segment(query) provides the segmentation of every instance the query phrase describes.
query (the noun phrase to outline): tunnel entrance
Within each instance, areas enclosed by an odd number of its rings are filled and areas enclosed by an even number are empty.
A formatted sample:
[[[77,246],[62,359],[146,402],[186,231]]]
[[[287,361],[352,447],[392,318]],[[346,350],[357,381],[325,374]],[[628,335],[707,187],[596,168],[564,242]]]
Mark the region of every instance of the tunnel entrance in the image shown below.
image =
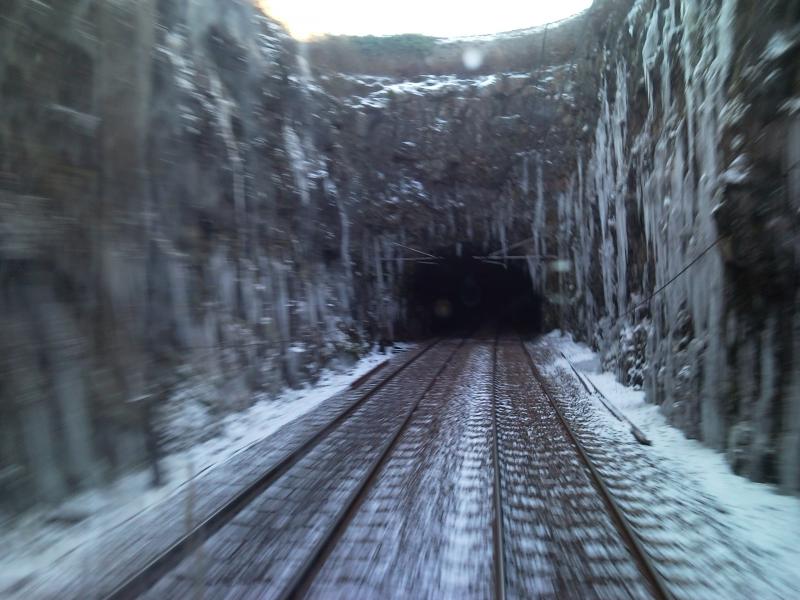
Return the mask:
[[[406,334],[410,337],[425,337],[433,335],[456,335],[491,326],[498,325],[503,329],[528,334],[539,332],[542,327],[542,298],[534,292],[526,261],[521,260],[495,261],[473,258],[486,253],[470,247],[457,254],[452,251],[434,251],[435,255],[442,258],[433,262],[410,262],[405,273],[404,288],[407,304]]]

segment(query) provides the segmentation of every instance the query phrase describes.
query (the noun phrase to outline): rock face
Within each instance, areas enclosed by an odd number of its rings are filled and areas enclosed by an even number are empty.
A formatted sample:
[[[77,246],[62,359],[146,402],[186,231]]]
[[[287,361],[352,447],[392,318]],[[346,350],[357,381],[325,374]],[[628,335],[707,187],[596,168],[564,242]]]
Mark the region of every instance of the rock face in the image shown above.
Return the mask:
[[[307,378],[334,356],[359,354],[366,338],[355,302],[346,210],[320,148],[330,143],[330,124],[322,122],[293,40],[246,1],[67,1],[60,2],[4,2],[0,24],[0,91],[3,114],[0,123],[0,259],[3,294],[0,298],[2,381],[0,385],[0,466],[3,503],[53,500],[145,461],[154,464],[160,451],[174,442],[162,427],[164,414],[177,409],[170,404],[189,395],[202,413],[215,417],[250,404],[255,390],[275,390]]]
[[[578,151],[570,187],[558,197],[559,227],[554,244],[573,248],[576,286],[585,278],[580,268],[601,273],[602,289],[590,289],[574,303],[568,321],[594,339],[625,382],[642,376],[649,401],[659,404],[674,423],[711,446],[726,450],[735,469],[757,480],[782,483],[787,489],[800,489],[800,469],[797,328],[798,238],[796,231],[800,193],[796,172],[798,147],[798,4],[774,1],[765,12],[741,2],[636,1],[614,39],[600,55],[601,92],[594,139]]]
[[[328,86],[345,101],[344,114],[355,111],[351,149],[370,148],[360,172],[378,168],[377,181],[367,182],[385,215],[396,215],[382,235],[401,235],[426,249],[471,239],[487,248],[530,237],[518,253],[534,256],[528,263],[534,284],[549,301],[548,322],[570,329],[596,346],[624,382],[643,386],[649,398],[689,435],[726,452],[734,469],[756,480],[781,483],[786,489],[800,489],[798,310],[798,149],[798,8],[795,2],[772,2],[765,13],[731,0],[718,3],[641,0],[634,2],[597,2],[590,12],[574,20],[584,25],[584,35],[576,37],[574,24],[560,32],[574,43],[573,58],[567,64],[541,65],[531,71],[477,76],[419,76],[403,83],[359,76],[359,87]],[[439,51],[434,48],[418,62],[433,66]],[[361,67],[354,59],[335,56],[330,62]],[[398,72],[385,57],[380,64],[389,72]]]
[[[9,507],[32,498],[51,501],[146,462],[156,467],[160,452],[176,445],[166,419],[190,399],[210,421],[251,402],[254,393],[297,384],[337,357],[358,354],[367,342],[408,332],[407,246],[427,251],[475,249],[523,256],[535,289],[547,299],[546,320],[596,345],[625,382],[641,386],[685,432],[727,452],[735,468],[753,478],[800,490],[800,317],[797,310],[800,188],[800,92],[798,88],[799,8],[790,0],[776,0],[764,8],[730,0],[597,0],[591,10],[561,24],[512,34],[456,41],[414,37],[395,41],[330,39],[299,45],[246,0],[63,0],[59,2],[6,1],[0,26],[0,278],[0,361],[0,498]]]

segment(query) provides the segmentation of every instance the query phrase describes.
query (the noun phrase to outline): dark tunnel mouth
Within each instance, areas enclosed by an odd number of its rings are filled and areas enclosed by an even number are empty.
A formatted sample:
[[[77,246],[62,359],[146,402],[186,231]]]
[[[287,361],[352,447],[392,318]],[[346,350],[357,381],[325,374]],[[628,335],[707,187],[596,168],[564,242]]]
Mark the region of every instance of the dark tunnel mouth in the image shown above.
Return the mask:
[[[486,252],[465,244],[460,252],[439,249],[430,252],[439,259],[428,261],[411,261],[406,264],[402,284],[407,309],[405,322],[400,333],[406,338],[421,338],[435,336],[462,335],[482,329],[497,326],[504,331],[533,335],[542,331],[543,298],[534,289],[526,260],[490,260],[475,257],[485,256]]]

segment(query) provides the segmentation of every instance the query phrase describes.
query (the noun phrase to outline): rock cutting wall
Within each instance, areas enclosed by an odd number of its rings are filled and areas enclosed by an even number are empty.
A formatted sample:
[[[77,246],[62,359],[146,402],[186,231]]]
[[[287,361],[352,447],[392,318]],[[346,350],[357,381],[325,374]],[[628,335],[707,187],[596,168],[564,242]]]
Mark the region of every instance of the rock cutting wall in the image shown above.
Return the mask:
[[[24,506],[32,499],[54,500],[83,487],[98,484],[137,464],[156,464],[159,453],[191,440],[176,439],[165,423],[181,419],[203,433],[226,412],[248,406],[257,391],[273,391],[308,378],[332,359],[360,354],[367,337],[355,299],[345,206],[327,169],[330,129],[293,40],[245,1],[126,0],[31,2],[3,2],[0,30],[0,277],[3,283],[0,298],[0,494],[3,504]]]
[[[798,352],[798,97],[799,8],[795,2],[774,2],[757,6],[743,1],[641,0],[634,2],[597,2],[589,12],[549,32],[557,64],[535,63],[531,41],[515,44],[531,56],[531,69],[471,76],[438,46],[418,51],[419,73],[408,80],[353,75],[364,66],[347,53],[328,59],[348,74],[328,77],[325,86],[343,101],[346,139],[380,213],[369,220],[375,225],[388,218],[383,238],[408,240],[425,249],[467,240],[495,249],[528,239],[509,254],[528,254],[533,283],[549,302],[548,322],[571,330],[596,346],[624,382],[641,387],[685,433],[725,452],[734,469],[754,479],[800,489],[800,356]],[[500,37],[464,42],[466,49],[485,48],[495,70]],[[401,68],[384,55],[376,62],[389,73]],[[456,74],[423,76],[447,63]],[[542,30],[531,32],[531,39],[544,42]],[[509,65],[519,65],[519,56],[507,56]]]
[[[550,245],[574,265],[569,275],[576,296],[567,308],[566,322],[601,348],[624,382],[644,385],[649,401],[659,404],[670,419],[690,435],[726,452],[733,468],[759,481],[779,482],[792,491],[800,488],[800,355],[798,351],[798,209],[800,202],[798,183],[798,62],[800,7],[794,2],[770,2],[765,5],[727,0],[719,2],[639,0],[616,29],[616,36],[597,55],[602,80],[593,139],[578,150],[568,187],[554,196],[559,227]],[[585,286],[591,272],[600,273],[601,286]]]
[[[57,2],[6,1],[0,22],[0,332],[0,499],[17,509],[30,499],[54,500],[138,465],[150,463],[156,479],[159,454],[192,440],[177,436],[168,423],[188,420],[208,436],[220,415],[247,405],[256,394],[297,384],[334,359],[357,355],[368,341],[393,338],[407,323],[403,284],[410,247],[428,251],[449,247],[524,256],[536,291],[546,299],[545,320],[593,343],[625,382],[640,386],[685,432],[727,452],[733,467],[753,478],[800,489],[800,317],[797,310],[800,133],[797,68],[800,10],[791,0],[756,3],[732,0],[597,0],[588,13],[547,28],[461,41],[403,38],[401,52],[379,40],[329,40],[299,45],[246,0],[65,0]]]

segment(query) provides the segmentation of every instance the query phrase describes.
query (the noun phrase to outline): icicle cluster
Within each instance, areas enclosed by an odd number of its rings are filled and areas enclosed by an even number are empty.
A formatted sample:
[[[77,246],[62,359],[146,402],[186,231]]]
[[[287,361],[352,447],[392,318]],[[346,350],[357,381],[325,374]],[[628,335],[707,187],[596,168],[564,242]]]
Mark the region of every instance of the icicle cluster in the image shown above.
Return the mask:
[[[595,341],[626,378],[624,365],[630,362],[623,349],[637,321],[650,330],[646,347],[648,397],[701,429],[696,432],[713,445],[722,446],[724,433],[719,399],[724,368],[722,340],[722,265],[718,252],[712,252],[695,266],[691,276],[678,279],[643,307],[635,306],[644,296],[666,284],[678,271],[718,237],[712,213],[720,200],[720,156],[727,80],[732,56],[733,1],[725,0],[716,7],[694,0],[638,3],[629,18],[631,32],[639,45],[641,60],[619,53],[600,92],[599,115],[585,170],[580,156],[569,187],[558,199],[558,254],[570,260],[575,292],[575,318],[587,336]],[[643,122],[633,124],[629,93],[641,75],[645,85],[648,106]],[[636,263],[645,264],[637,278],[630,278],[631,243],[636,243],[638,229],[644,228],[644,247],[637,247]],[[602,296],[597,304],[590,288],[593,268],[599,270]],[[674,72],[683,72],[682,86],[672,89]],[[533,215],[534,228],[541,227],[541,217]]]

